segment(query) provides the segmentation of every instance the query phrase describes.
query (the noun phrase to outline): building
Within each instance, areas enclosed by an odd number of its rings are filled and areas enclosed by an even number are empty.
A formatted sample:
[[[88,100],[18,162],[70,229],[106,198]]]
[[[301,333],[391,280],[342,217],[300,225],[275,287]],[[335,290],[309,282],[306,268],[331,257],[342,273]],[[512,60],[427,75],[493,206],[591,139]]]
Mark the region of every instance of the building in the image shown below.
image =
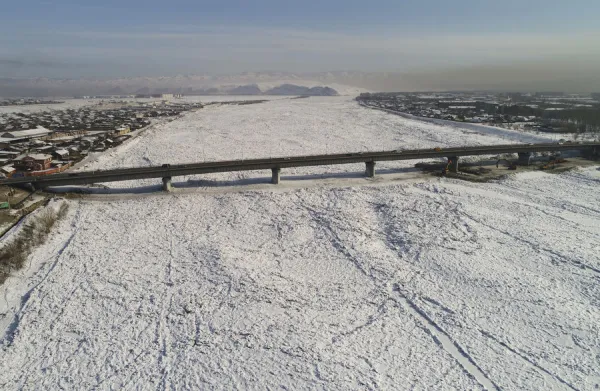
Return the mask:
[[[16,158],[13,164],[16,169],[22,171],[37,171],[46,170],[51,167],[52,157],[51,155],[43,154],[26,154],[20,156]]]
[[[14,172],[15,174],[16,170],[12,165],[7,165],[0,167],[0,174],[4,175],[6,177],[10,177]]]
[[[34,139],[38,139],[46,137],[52,132],[44,127],[39,127],[35,129],[13,131],[5,132],[0,135],[0,148],[5,148],[12,144],[30,140]]]
[[[69,158],[69,151],[65,149],[60,149],[56,150],[52,153],[53,157],[54,157],[61,160],[65,160]]]
[[[39,128],[26,130],[12,131],[3,133],[0,137],[10,139],[34,139],[44,137],[50,134],[52,132],[45,128],[40,126]]]
[[[119,126],[113,133],[113,135],[118,136],[124,135],[130,132],[130,127],[128,126]]]
[[[46,137],[43,140],[48,141],[72,138],[84,136],[88,133],[86,130],[74,130],[72,131],[57,131],[50,134]]]

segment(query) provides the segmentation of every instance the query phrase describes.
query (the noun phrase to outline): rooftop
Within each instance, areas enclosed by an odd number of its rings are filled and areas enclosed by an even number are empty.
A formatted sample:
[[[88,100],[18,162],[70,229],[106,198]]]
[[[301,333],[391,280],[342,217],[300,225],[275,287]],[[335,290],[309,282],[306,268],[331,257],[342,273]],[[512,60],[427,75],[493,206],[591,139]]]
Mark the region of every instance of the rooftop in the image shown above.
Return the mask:
[[[47,135],[52,132],[50,130],[40,126],[40,127],[34,129],[15,131],[6,132],[1,135],[2,138],[19,139],[27,138],[40,137]]]

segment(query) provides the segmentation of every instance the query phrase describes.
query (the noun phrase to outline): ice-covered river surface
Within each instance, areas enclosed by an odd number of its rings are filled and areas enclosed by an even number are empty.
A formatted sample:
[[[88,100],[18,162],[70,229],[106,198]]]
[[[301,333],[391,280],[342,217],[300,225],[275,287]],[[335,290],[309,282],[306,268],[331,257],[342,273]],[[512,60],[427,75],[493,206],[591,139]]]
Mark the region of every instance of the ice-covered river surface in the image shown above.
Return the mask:
[[[231,173],[177,179],[189,187],[169,194],[143,194],[122,198],[69,200],[70,211],[45,244],[32,253],[28,266],[5,283],[0,308],[0,388],[5,389],[394,389],[594,390],[600,387],[600,172],[595,166],[562,174],[526,173],[484,184],[425,177],[370,185],[372,180],[347,185],[342,175],[337,186],[334,174],[365,169],[359,165],[292,169],[282,172],[283,184],[272,189],[224,191],[246,180],[269,176],[264,172]],[[543,141],[545,137],[483,127],[477,130],[424,123],[360,107],[348,97],[277,100],[249,106],[212,106],[149,130],[130,142],[87,163],[86,169],[330,152]],[[329,186],[285,187],[286,179],[314,178],[323,175],[333,179]],[[154,180],[107,184],[114,189],[157,185]],[[413,165],[408,162],[378,164],[378,169],[392,171]]]

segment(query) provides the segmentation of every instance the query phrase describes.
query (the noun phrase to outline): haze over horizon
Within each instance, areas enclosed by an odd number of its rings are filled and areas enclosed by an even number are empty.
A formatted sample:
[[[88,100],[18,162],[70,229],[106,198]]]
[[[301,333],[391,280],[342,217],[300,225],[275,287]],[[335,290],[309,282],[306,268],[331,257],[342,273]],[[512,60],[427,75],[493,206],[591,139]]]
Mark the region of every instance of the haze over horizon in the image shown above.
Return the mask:
[[[36,78],[41,77],[65,79],[175,76],[179,74],[200,74],[219,75],[272,70],[304,74],[340,70],[352,70],[374,74],[370,77],[342,80],[350,85],[375,90],[446,89],[556,89],[586,92],[600,90],[600,76],[597,71],[600,64],[600,29],[597,24],[600,2],[589,0],[576,0],[569,3],[553,4],[540,0],[499,2],[468,0],[449,2],[442,0],[426,0],[415,3],[387,0],[368,2],[352,0],[287,4],[271,0],[256,1],[251,4],[238,0],[215,3],[177,0],[167,3],[154,0],[121,2],[109,0],[93,5],[83,5],[73,0],[43,1],[11,2],[4,6],[0,19],[0,78]]]

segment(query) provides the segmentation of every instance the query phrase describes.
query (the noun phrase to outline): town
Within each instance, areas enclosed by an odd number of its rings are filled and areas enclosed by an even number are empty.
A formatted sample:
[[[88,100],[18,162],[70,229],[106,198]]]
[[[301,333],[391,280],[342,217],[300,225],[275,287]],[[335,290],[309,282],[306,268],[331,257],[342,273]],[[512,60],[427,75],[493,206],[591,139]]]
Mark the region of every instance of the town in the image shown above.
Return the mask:
[[[32,98],[20,98],[16,99],[12,99],[0,100],[0,106],[18,106],[33,105],[44,104],[44,105],[65,103],[63,101],[47,100]]]
[[[356,99],[363,105],[421,117],[462,122],[486,124],[517,130],[525,130],[552,133],[573,133],[577,135],[585,133],[600,133],[600,92],[588,95],[569,94],[557,92],[517,93],[463,92],[442,92],[439,93],[363,93]]]
[[[131,133],[152,124],[152,120],[161,117],[176,117],[184,112],[201,108],[205,105],[200,103],[159,101],[153,102],[124,102],[112,101],[107,103],[102,102],[93,106],[72,109],[26,113],[19,112],[0,114],[0,177],[40,176],[62,172],[83,159],[91,152],[101,152],[107,149],[121,144],[131,137]]]

